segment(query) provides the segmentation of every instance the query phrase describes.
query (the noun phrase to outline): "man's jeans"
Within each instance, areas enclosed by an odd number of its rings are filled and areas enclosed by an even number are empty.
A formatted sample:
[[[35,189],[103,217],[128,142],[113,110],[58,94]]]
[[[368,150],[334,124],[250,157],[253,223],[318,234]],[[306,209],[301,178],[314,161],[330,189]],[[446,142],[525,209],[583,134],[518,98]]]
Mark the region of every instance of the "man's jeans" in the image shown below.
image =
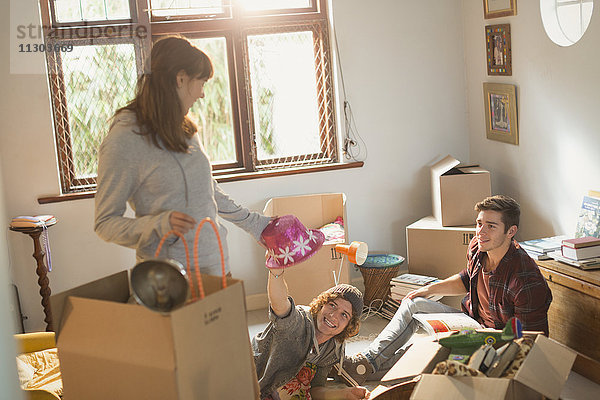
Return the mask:
[[[365,351],[362,352],[373,366],[377,377],[388,371],[404,353],[403,347],[409,340],[419,327],[418,322],[411,317],[417,313],[455,313],[460,311],[450,306],[421,297],[417,297],[412,299],[404,299],[392,319]]]

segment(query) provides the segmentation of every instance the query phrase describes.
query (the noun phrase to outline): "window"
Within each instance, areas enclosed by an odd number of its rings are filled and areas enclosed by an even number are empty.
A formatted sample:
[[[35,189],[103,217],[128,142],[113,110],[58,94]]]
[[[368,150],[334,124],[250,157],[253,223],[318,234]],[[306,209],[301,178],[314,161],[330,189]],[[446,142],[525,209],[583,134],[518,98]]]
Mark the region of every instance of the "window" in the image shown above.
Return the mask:
[[[258,172],[337,163],[338,159],[334,113],[332,74],[326,6],[326,0],[40,0],[47,42],[69,47],[71,51],[47,52],[47,57],[62,194],[95,190],[97,147],[109,129],[110,119],[116,109],[125,105],[134,96],[136,81],[153,41],[170,34],[183,34],[209,55],[215,67],[215,76],[206,84],[206,97],[195,104],[189,114],[197,123],[201,140],[212,162],[215,175]]]
[[[557,44],[564,47],[573,45],[580,40],[590,24],[593,7],[593,0],[540,0],[540,8],[543,24],[546,32],[550,39]]]

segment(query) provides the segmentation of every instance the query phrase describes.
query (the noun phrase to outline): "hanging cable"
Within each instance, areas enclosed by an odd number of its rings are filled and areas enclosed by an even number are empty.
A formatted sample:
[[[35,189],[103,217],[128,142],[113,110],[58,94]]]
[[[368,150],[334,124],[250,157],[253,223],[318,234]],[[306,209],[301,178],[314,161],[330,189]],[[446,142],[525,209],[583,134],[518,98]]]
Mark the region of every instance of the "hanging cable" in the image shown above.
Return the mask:
[[[347,160],[362,161],[366,160],[368,152],[364,141],[358,131],[350,103],[347,98],[345,83],[343,75],[340,53],[338,43],[336,30],[332,27],[334,38],[336,52],[336,56],[338,63],[338,70],[339,72],[343,95],[344,132],[342,148],[344,156]]]

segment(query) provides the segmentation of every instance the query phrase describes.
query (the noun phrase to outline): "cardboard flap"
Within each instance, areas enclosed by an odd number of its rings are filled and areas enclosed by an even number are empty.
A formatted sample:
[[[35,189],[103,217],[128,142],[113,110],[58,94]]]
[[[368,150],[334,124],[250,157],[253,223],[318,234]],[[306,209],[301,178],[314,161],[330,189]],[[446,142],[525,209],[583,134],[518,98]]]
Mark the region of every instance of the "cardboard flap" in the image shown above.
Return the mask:
[[[280,216],[290,214],[295,215],[303,224],[306,228],[317,229],[328,223],[333,222],[338,216],[344,218],[344,226],[347,234],[347,220],[344,214],[346,198],[345,193],[328,193],[324,194],[318,194],[298,196],[281,197],[269,199],[263,211],[264,215],[269,216]]]
[[[557,342],[542,335],[538,335],[532,348],[513,379],[552,399],[558,399],[569,374],[576,357],[576,353],[570,349]]]
[[[489,173],[489,171],[483,168],[477,166],[473,166],[469,167],[461,167],[457,169],[463,173],[468,174],[485,173]]]
[[[510,379],[494,378],[486,378],[464,377],[457,378],[444,375],[435,375],[423,374],[411,397],[411,400],[427,400],[436,399],[453,400],[451,399],[462,400],[466,399],[473,400],[504,400],[506,397],[512,383]]]
[[[436,219],[441,220],[441,190],[440,179],[441,175],[454,167],[459,164],[459,161],[449,155],[447,156],[430,167],[431,180],[432,202],[432,207],[434,216]]]
[[[63,315],[66,304],[66,299],[70,296],[110,301],[121,303],[127,302],[130,295],[129,290],[129,285],[128,272],[125,270],[106,277],[74,288],[51,296],[50,301],[57,339],[61,331],[63,322],[66,318]]]
[[[431,171],[432,177],[438,177],[460,164],[460,161],[449,155],[448,155],[442,159],[431,166]]]
[[[383,382],[393,382],[405,380],[413,377],[422,373],[426,373],[431,372],[437,363],[446,359],[449,354],[449,350],[441,346],[432,336],[417,340],[412,345],[388,372],[384,376],[381,380]]]
[[[68,318],[65,318],[61,335],[56,343],[60,353],[66,352],[96,359],[109,359],[121,364],[140,365],[162,369],[174,369],[173,341],[170,317],[148,310],[140,305],[132,304],[125,304],[108,301],[75,297],[67,298]]]

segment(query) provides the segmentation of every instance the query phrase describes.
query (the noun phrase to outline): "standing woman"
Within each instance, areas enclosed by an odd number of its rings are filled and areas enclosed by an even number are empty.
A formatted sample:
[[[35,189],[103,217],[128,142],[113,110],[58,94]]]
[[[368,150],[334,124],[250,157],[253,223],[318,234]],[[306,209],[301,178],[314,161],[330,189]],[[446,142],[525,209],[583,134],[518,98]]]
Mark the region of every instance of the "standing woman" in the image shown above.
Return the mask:
[[[155,42],[145,72],[138,80],[136,96],[129,104],[115,112],[110,130],[100,147],[98,158],[97,192],[95,198],[95,231],[104,240],[135,249],[138,261],[152,258],[163,235],[172,229],[185,235],[192,258],[196,223],[208,216],[218,225],[225,253],[226,271],[229,272],[225,227],[221,225],[220,217],[226,219],[249,233],[257,240],[270,219],[238,205],[223,192],[212,176],[210,162],[200,143],[197,127],[186,114],[197,99],[204,97],[204,84],[213,76],[213,66],[207,55],[182,37],[168,37]],[[216,275],[221,273],[219,247],[214,233],[208,225],[202,229],[198,244],[200,272]],[[164,244],[161,256],[177,260],[185,266],[186,260],[184,244],[177,236],[171,235]],[[135,218],[124,217],[127,202],[135,213]]]

